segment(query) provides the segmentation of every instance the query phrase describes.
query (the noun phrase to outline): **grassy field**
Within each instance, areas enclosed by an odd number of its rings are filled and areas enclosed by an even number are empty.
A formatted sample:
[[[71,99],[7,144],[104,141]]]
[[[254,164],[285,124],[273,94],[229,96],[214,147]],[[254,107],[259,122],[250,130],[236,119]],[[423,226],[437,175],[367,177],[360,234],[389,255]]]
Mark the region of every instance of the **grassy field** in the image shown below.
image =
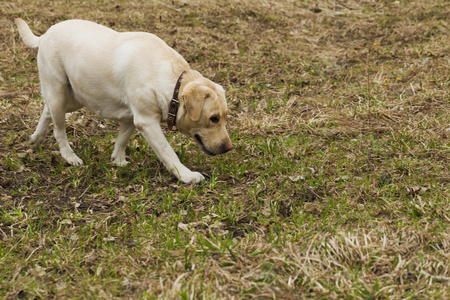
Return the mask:
[[[290,299],[313,298],[399,299],[450,298],[450,30],[448,1],[435,0],[391,1],[307,1],[81,1],[6,0],[0,3],[0,299],[88,298],[93,299]],[[205,175],[207,181],[198,185],[183,185],[166,171],[142,137],[136,131],[126,152],[130,165],[119,169],[109,162],[119,127],[84,110],[66,116],[69,140],[86,165],[79,167],[68,166],[61,157],[51,130],[41,149],[31,151],[27,140],[34,130],[43,107],[36,63],[36,51],[26,48],[13,25],[13,17],[23,17],[37,35],[43,34],[52,24],[71,18],[89,19],[120,31],[145,31],[155,33],[186,58],[193,68],[226,88],[230,113],[228,129],[236,149],[220,157],[206,157],[192,141],[167,130],[166,136],[186,166]]]

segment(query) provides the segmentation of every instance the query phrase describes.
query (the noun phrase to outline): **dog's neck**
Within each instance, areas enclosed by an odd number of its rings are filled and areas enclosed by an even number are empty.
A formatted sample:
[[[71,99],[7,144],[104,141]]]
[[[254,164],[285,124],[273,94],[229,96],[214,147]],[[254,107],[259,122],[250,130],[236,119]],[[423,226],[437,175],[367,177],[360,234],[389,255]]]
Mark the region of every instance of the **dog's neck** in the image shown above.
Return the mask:
[[[179,76],[175,85],[175,86],[172,98],[169,104],[168,112],[167,123],[169,130],[172,130],[173,126],[177,125],[176,124],[176,121],[178,109],[180,105],[179,98],[181,87],[181,85],[183,78],[187,71],[185,69]]]

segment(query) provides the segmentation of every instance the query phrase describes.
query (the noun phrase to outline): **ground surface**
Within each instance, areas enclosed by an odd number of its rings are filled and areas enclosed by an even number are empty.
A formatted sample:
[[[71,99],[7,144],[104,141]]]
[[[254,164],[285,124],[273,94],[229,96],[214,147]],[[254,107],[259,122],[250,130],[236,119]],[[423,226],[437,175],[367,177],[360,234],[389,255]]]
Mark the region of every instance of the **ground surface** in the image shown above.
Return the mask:
[[[447,1],[119,1],[5,1],[0,6],[0,298],[12,299],[85,298],[239,299],[360,298],[450,298],[450,115],[449,6]],[[79,18],[92,20],[120,31],[146,31],[155,33],[182,54],[194,68],[226,87],[230,111],[229,131],[236,149],[222,157],[207,157],[191,141],[176,133],[165,133],[187,167],[203,173],[208,179],[201,185],[180,184],[165,170],[141,136],[135,133],[126,152],[131,163],[122,169],[111,165],[109,159],[118,128],[117,124],[84,111],[67,116],[69,139],[86,166],[70,167],[62,160],[51,132],[41,148],[32,152],[27,143],[43,108],[34,50],[25,48],[11,21],[18,16],[24,18],[36,34],[43,34],[53,24],[66,19]]]

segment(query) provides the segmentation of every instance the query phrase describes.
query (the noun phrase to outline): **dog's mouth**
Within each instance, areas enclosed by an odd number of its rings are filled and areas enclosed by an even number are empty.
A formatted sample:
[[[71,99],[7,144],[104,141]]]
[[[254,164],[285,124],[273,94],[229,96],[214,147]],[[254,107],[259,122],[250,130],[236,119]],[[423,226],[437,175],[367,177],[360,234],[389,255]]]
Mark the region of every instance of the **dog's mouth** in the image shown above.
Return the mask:
[[[196,140],[200,146],[203,151],[204,152],[208,155],[213,156],[215,156],[215,154],[207,150],[201,138],[198,134],[194,134],[194,136]]]

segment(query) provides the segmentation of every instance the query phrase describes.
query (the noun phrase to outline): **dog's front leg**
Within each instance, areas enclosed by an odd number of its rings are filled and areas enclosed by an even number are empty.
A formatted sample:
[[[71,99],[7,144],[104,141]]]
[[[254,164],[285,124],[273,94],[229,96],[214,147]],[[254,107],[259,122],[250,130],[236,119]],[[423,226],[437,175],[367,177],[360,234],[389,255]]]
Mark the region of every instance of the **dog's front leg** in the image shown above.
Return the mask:
[[[177,177],[180,180],[185,183],[191,183],[189,182],[197,183],[205,179],[199,172],[193,172],[191,171],[181,163],[178,157],[168,142],[162,131],[159,121],[154,120],[141,123],[135,121],[135,127],[139,130],[156,154],[160,160],[165,166],[167,170]]]

